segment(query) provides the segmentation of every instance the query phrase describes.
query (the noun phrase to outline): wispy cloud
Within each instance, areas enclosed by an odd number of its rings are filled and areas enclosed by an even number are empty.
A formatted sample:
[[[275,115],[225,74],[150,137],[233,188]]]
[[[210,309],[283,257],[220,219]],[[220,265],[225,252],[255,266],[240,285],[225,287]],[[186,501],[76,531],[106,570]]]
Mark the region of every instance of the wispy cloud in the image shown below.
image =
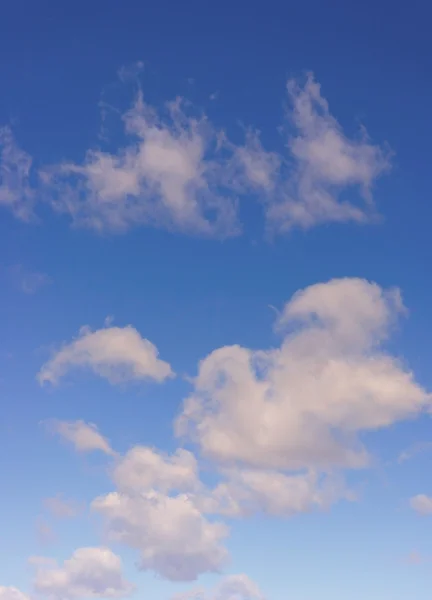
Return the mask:
[[[253,197],[263,205],[267,231],[274,233],[284,233],[296,228],[307,229],[324,223],[373,222],[377,215],[372,193],[376,179],[390,169],[391,152],[383,146],[372,143],[363,127],[354,138],[346,136],[340,124],[330,112],[329,105],[312,73],[303,80],[290,80],[287,84],[288,103],[283,130],[285,152],[264,148],[259,132],[247,127],[244,143],[234,144],[225,130],[214,126],[208,116],[185,99],[178,98],[159,107],[148,105],[141,89],[131,108],[121,116],[126,141],[112,152],[95,147],[88,150],[81,162],[66,161],[43,168],[33,175],[38,181],[36,189],[30,185],[32,158],[16,146],[10,128],[0,130],[2,184],[0,188],[0,204],[7,206],[20,218],[30,218],[37,192],[56,212],[68,214],[74,223],[101,232],[124,232],[141,224],[194,235],[222,238],[238,235],[242,229],[238,210],[240,198],[249,203]],[[136,80],[142,68],[142,62],[119,72],[120,82]]]
[[[43,287],[52,283],[52,278],[47,274],[42,272],[30,270],[19,264],[11,267],[11,274],[17,286],[23,293],[30,295],[34,294]]]
[[[7,126],[0,128],[0,206],[8,208],[20,219],[27,221],[31,220],[33,216],[33,207],[35,199],[35,192],[30,182],[30,176],[32,165],[32,157],[18,146],[14,138],[11,128]]]

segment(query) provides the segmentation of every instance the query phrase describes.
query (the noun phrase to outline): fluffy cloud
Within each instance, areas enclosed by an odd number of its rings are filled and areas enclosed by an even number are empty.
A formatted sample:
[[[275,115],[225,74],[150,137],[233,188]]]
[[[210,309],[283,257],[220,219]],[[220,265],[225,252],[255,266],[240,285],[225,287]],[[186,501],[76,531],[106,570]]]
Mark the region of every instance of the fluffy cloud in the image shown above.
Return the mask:
[[[68,212],[76,222],[98,230],[123,231],[134,225],[142,223],[204,235],[228,236],[237,232],[236,202],[234,198],[223,193],[223,160],[219,158],[221,135],[213,129],[206,117],[190,115],[185,102],[179,99],[166,105],[160,113],[145,103],[140,92],[133,107],[123,117],[126,132],[131,142],[114,154],[95,150],[89,151],[83,164],[67,163],[45,170],[41,178],[54,194],[53,205],[56,210]]]
[[[425,515],[432,514],[432,497],[422,494],[411,498],[410,502],[411,508],[420,514]]]
[[[197,588],[188,592],[176,595],[172,600],[264,600],[264,597],[257,584],[244,574],[237,574],[224,577],[216,587],[210,590],[202,588]]]
[[[0,586],[0,600],[30,600],[29,596],[25,594],[15,587],[11,586],[7,587],[8,586]]]
[[[170,365],[158,358],[157,348],[148,340],[142,337],[137,330],[130,326],[124,327],[106,327],[93,332],[87,327],[81,328],[78,337],[70,343],[65,345],[43,366],[38,374],[38,379],[41,384],[48,382],[55,384],[73,368],[85,368],[90,370],[114,384],[127,381],[150,379],[160,382],[173,375]]]
[[[30,174],[32,163],[31,157],[17,146],[11,131],[10,127],[2,127],[0,130],[0,205],[11,210],[17,217],[23,220],[29,220],[33,214],[34,192],[30,183]]]
[[[277,231],[287,231],[296,226],[306,229],[325,222],[344,222],[351,221],[361,223],[368,221],[374,213],[371,191],[372,186],[377,177],[389,169],[389,153],[369,142],[366,132],[362,131],[358,139],[348,139],[338,122],[330,113],[327,101],[322,97],[320,86],[310,73],[303,88],[294,80],[290,80],[287,86],[291,109],[287,117],[295,133],[289,136],[288,145],[290,169],[277,194],[268,203],[267,216],[270,227]],[[358,189],[363,202],[358,204],[343,199],[342,192]]]
[[[205,512],[224,515],[230,517],[239,517],[250,516],[256,513],[263,513],[274,516],[287,517],[300,513],[326,509],[335,502],[343,498],[350,500],[354,498],[353,494],[345,489],[342,481],[337,476],[319,476],[312,472],[288,475],[274,470],[233,469],[224,473],[224,478],[214,489],[195,495],[195,503]]]
[[[162,577],[175,581],[195,580],[203,572],[217,572],[225,563],[228,555],[221,543],[229,531],[224,524],[207,520],[195,500],[193,492],[201,489],[196,459],[189,451],[179,449],[171,456],[160,453],[153,449],[139,446],[131,449],[124,457],[119,458],[112,471],[112,477],[117,489],[113,492],[95,499],[91,507],[103,517],[108,535],[111,539],[138,550],[140,554],[140,567],[144,570],[153,570]]]
[[[378,285],[359,279],[343,279],[315,285],[298,292],[284,308],[277,326],[284,336],[280,348],[264,351],[254,351],[238,346],[223,347],[214,351],[201,362],[194,383],[195,391],[184,403],[183,410],[176,422],[177,435],[188,437],[197,443],[206,456],[223,465],[238,464],[254,469],[296,470],[301,469],[329,469],[341,467],[363,467],[368,464],[369,456],[359,437],[360,432],[376,430],[417,414],[431,402],[431,397],[416,383],[412,374],[381,347],[403,306],[398,290],[383,290]]]
[[[195,489],[198,484],[198,467],[196,459],[192,453],[183,449],[178,449],[172,456],[164,455],[150,448],[142,446],[135,446],[118,462],[112,473],[113,479],[119,489],[125,492],[146,492],[154,488],[164,493],[174,490],[181,491]]]
[[[164,578],[174,581],[192,581],[205,572],[218,572],[226,562],[228,554],[221,542],[229,532],[225,525],[207,520],[186,494],[171,496],[152,490],[144,493],[130,494],[114,492],[93,501],[92,508],[100,513],[106,521],[107,531],[111,539],[139,550],[140,554],[140,568],[144,570],[152,570]]]
[[[37,571],[35,579],[35,590],[39,593],[54,600],[63,600],[79,598],[117,598],[129,595],[133,590],[133,586],[124,579],[122,573],[122,564],[120,558],[108,548],[80,548],[73,553],[72,557],[64,562],[63,566],[49,567],[40,567]]]
[[[48,423],[50,428],[53,432],[58,434],[71,443],[78,452],[84,452],[100,451],[108,455],[113,455],[115,454],[106,438],[99,433],[96,425],[79,420],[77,421],[56,421],[54,420]]]

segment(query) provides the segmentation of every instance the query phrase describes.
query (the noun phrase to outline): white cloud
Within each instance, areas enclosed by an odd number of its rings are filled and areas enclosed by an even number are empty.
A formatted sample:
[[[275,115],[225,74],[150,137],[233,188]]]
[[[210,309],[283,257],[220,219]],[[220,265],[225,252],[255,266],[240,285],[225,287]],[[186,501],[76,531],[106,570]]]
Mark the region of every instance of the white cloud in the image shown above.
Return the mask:
[[[40,567],[37,571],[35,578],[35,588],[37,592],[52,600],[63,600],[79,598],[117,598],[126,596],[132,593],[134,587],[123,578],[121,559],[107,548],[90,548],[78,548],[69,559],[64,561],[63,566],[49,567]]]
[[[78,508],[75,502],[64,499],[60,494],[44,500],[44,506],[52,515],[58,518],[74,518],[78,513]],[[72,425],[73,439],[79,439],[81,434],[81,442],[83,438],[86,442],[84,445],[87,451],[89,449],[88,438],[89,434],[91,440],[93,437],[93,444],[90,442],[90,449],[94,449],[94,435],[101,437],[96,430],[81,422],[81,427],[87,428],[92,431],[87,432],[87,436],[81,432],[77,437],[76,423]],[[104,439],[96,440],[100,443],[96,446],[96,449],[102,449],[106,452],[108,449],[112,452]],[[71,425],[69,422],[66,426],[66,431],[70,436],[71,430]],[[79,424],[77,428],[81,428]]]
[[[183,449],[179,449],[171,456],[164,455],[148,447],[140,446],[135,446],[118,462],[113,471],[113,479],[119,489],[125,492],[146,492],[152,489],[156,489],[166,494],[173,490],[180,491],[194,489],[198,484],[198,467],[196,459],[192,453]]]
[[[0,586],[0,600],[30,600],[30,597],[15,587],[11,586]]]
[[[203,572],[217,572],[224,564],[228,555],[221,543],[229,531],[224,524],[207,520],[189,492],[201,489],[196,459],[189,451],[179,449],[171,456],[160,453],[150,448],[137,446],[120,458],[112,471],[112,477],[117,489],[113,492],[95,499],[91,507],[103,517],[109,538],[138,550],[140,554],[140,569],[152,570],[164,578],[176,581],[194,580]]]
[[[238,165],[243,168],[244,183],[259,191],[266,206],[267,223],[271,230],[278,233],[287,232],[296,226],[305,229],[327,222],[352,222],[364,223],[374,218],[375,214],[371,190],[376,179],[390,168],[390,153],[379,146],[371,144],[363,128],[357,139],[349,139],[344,133],[339,123],[330,113],[327,101],[322,97],[320,86],[310,73],[303,87],[297,80],[289,80],[287,86],[289,101],[287,120],[290,126],[287,144],[287,156],[279,156],[264,149],[257,134],[251,136],[243,147],[233,151]],[[360,202],[352,202],[355,191],[359,192]],[[351,195],[345,198],[343,193]]]
[[[114,384],[134,380],[152,379],[160,383],[173,375],[170,365],[158,358],[158,350],[149,340],[142,338],[138,331],[131,326],[124,327],[106,327],[93,332],[87,327],[82,327],[77,338],[70,343],[65,345],[43,366],[38,374],[38,379],[41,384],[48,382],[55,384],[73,368],[85,368],[90,370]]]
[[[58,421],[54,420],[49,422],[49,427],[53,432],[58,434],[71,443],[78,452],[84,452],[100,451],[108,455],[116,455],[106,438],[99,433],[96,425],[79,420],[77,421]]]
[[[411,498],[410,503],[411,508],[420,514],[425,515],[432,514],[432,497],[422,494]]]
[[[202,587],[191,590],[187,592],[175,595],[171,600],[264,600],[264,596],[257,584],[244,574],[237,574],[224,577],[213,589],[207,590]]]
[[[77,223],[102,231],[123,231],[141,223],[203,235],[213,235],[225,237],[237,233],[236,200],[221,191],[222,183],[223,160],[218,158],[220,153],[219,143],[220,137],[204,116],[190,116],[190,104],[179,99],[166,105],[160,114],[145,103],[140,92],[133,107],[124,116],[125,131],[131,142],[114,154],[93,150],[88,152],[83,164],[66,163],[46,170],[42,173],[42,179],[55,196],[52,202],[55,209],[69,213]]]
[[[414,416],[431,403],[431,397],[416,383],[412,374],[380,346],[389,333],[392,324],[403,309],[399,294],[396,290],[385,291],[375,284],[359,279],[341,279],[311,286],[296,294],[285,307],[278,325],[285,330],[280,348],[264,351],[254,351],[238,346],[221,347],[201,361],[194,383],[195,391],[184,403],[183,410],[176,423],[176,435],[186,436],[197,442],[205,455],[223,465],[239,464],[249,468],[268,470],[329,469],[341,467],[365,467],[370,460],[359,434],[389,426],[400,420]]]
[[[19,218],[26,221],[30,220],[33,215],[34,193],[29,180],[32,164],[32,159],[29,154],[20,149],[17,145],[9,127],[0,127],[0,205],[9,209]]]
[[[224,473],[225,479],[209,492],[196,496],[196,504],[205,512],[233,517],[251,516],[256,513],[264,513],[269,515],[285,517],[300,513],[327,509],[332,504],[342,498],[352,500],[354,495],[347,491],[338,477],[319,476],[311,472],[289,475],[272,470],[233,469]]]
[[[218,572],[224,565],[229,555],[221,543],[228,533],[227,527],[221,523],[208,521],[185,493],[173,497],[153,490],[145,493],[128,494],[116,492],[95,499],[92,504],[92,508],[101,514],[106,521],[107,533],[112,540],[139,550],[140,558],[139,567],[144,570],[152,570],[162,577],[174,581],[192,581],[204,572]]]
[[[0,160],[0,204],[10,207],[20,218],[30,218],[35,197],[41,197],[56,211],[70,215],[74,223],[102,232],[123,232],[142,224],[203,236],[228,237],[241,232],[238,216],[238,198],[243,195],[249,203],[251,195],[256,195],[264,203],[268,228],[274,232],[286,232],[297,226],[304,229],[327,222],[368,222],[376,216],[371,190],[376,179],[390,168],[390,152],[370,141],[364,129],[351,140],[332,115],[313,74],[309,74],[303,86],[296,80],[289,80],[287,86],[289,101],[286,152],[280,153],[263,148],[258,131],[247,127],[245,143],[238,145],[230,142],[225,131],[216,129],[205,114],[194,109],[189,101],[179,98],[157,109],[147,105],[140,91],[131,109],[122,116],[126,143],[111,153],[98,148],[88,150],[81,163],[66,162],[42,168],[33,186],[30,182],[31,157],[17,147],[9,128],[0,129],[2,156]],[[143,64],[137,62],[132,68],[119,70],[120,81],[135,79]]]
[[[327,101],[322,97],[320,86],[310,73],[303,88],[294,80],[290,80],[287,87],[292,109],[288,116],[297,133],[289,138],[288,148],[295,165],[289,179],[281,201],[270,205],[267,214],[271,225],[282,231],[298,226],[306,228],[322,223],[334,221],[341,222],[352,221],[362,223],[368,221],[374,212],[371,191],[372,186],[377,177],[389,169],[389,154],[379,147],[370,143],[364,130],[358,139],[349,139],[344,133],[340,125],[330,113]],[[341,199],[340,193],[357,188],[364,201],[363,206]]]

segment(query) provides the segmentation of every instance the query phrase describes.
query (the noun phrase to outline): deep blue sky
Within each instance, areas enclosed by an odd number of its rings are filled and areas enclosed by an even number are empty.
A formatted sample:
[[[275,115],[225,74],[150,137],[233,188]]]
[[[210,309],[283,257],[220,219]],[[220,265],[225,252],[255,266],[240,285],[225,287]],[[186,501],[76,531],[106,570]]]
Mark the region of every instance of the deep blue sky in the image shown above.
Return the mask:
[[[173,2],[101,1],[67,3],[17,0],[0,11],[0,125],[11,125],[17,144],[34,158],[31,184],[35,190],[39,223],[24,223],[2,206],[0,214],[0,466],[2,474],[3,506],[0,516],[0,586],[14,585],[31,594],[31,573],[25,564],[30,555],[48,555],[63,561],[78,547],[101,545],[100,528],[86,514],[71,522],[52,524],[58,539],[45,546],[39,532],[44,499],[60,492],[85,504],[113,488],[104,470],[105,460],[80,458],[50,435],[40,423],[48,418],[94,422],[120,453],[137,443],[171,452],[178,446],[171,425],[191,387],[181,376],[196,374],[198,362],[215,349],[232,343],[259,350],[277,346],[281,339],[272,329],[276,314],[297,290],[336,278],[353,277],[375,281],[381,288],[400,287],[407,310],[386,347],[414,372],[417,383],[431,391],[430,358],[432,283],[430,273],[430,141],[432,137],[432,40],[429,33],[432,11],[426,2],[297,2]],[[37,177],[38,168],[67,160],[82,164],[87,150],[101,145],[101,100],[124,112],[134,100],[135,84],[118,82],[117,70],[143,60],[140,82],[146,101],[157,107],[179,95],[191,101],[237,144],[243,143],[242,125],[258,128],[265,148],[283,154],[285,143],[278,132],[287,104],[286,81],[312,71],[345,135],[352,139],[363,124],[373,143],[392,149],[392,170],[376,182],[373,196],[382,219],[377,224],[329,223],[265,240],[262,207],[244,197],[239,205],[244,235],[222,241],[144,226],[133,227],[124,234],[99,233],[71,225],[70,219],[47,208]],[[361,598],[398,600],[409,596],[427,600],[430,588],[430,518],[423,520],[409,508],[409,497],[430,493],[430,455],[422,453],[398,466],[397,456],[415,443],[431,440],[429,416],[419,417],[364,436],[376,460],[375,466],[352,476],[363,495],[357,503],[338,503],[327,511],[281,519],[261,515],[232,523],[230,573],[245,572],[260,584],[268,600]],[[35,376],[52,351],[71,341],[83,324],[99,330],[109,314],[120,328],[130,324],[153,343],[181,378],[160,385],[133,383],[118,388],[92,375],[72,377],[52,388],[38,385]],[[136,570],[132,551],[113,546],[124,558],[128,578],[139,586],[138,594],[162,600],[191,585],[167,583]],[[112,136],[105,150],[112,152],[125,141],[118,121],[111,114],[106,124]],[[45,274],[46,282],[30,293],[23,291],[24,276]],[[422,556],[421,564],[407,564],[413,551]]]

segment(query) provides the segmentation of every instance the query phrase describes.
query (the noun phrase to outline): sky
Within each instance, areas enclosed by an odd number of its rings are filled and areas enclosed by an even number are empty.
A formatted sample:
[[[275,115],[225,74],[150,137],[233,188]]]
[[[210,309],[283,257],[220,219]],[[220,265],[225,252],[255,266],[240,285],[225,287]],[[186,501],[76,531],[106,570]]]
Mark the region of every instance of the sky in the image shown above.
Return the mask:
[[[432,549],[432,485],[430,480],[432,388],[429,342],[432,337],[430,259],[430,171],[432,42],[429,35],[430,9],[425,2],[300,2],[139,3],[135,0],[67,3],[20,0],[3,8],[0,23],[0,342],[0,453],[2,484],[0,523],[0,600],[79,600],[122,598],[161,600],[425,600],[430,598]]]

